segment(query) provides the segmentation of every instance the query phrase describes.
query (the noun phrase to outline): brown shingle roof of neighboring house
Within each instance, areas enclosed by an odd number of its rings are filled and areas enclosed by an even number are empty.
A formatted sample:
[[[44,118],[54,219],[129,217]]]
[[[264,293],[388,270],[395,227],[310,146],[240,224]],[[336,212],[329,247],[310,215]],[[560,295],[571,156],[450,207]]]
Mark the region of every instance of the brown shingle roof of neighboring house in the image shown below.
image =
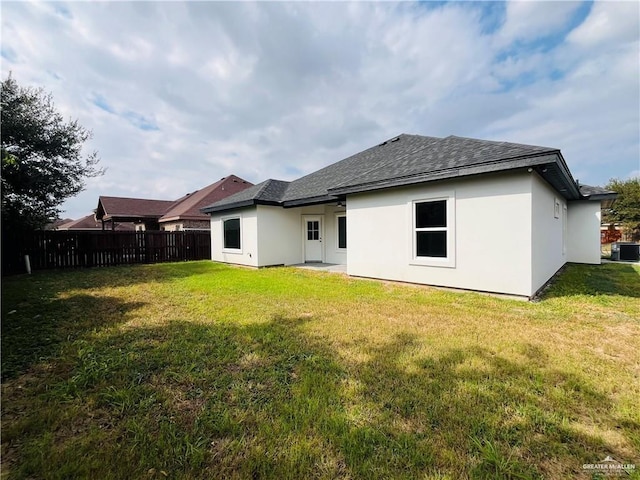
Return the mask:
[[[176,202],[168,200],[158,200],[118,197],[100,196],[98,206],[96,213],[96,218],[104,220],[109,220],[114,218],[123,219],[131,219],[127,221],[134,221],[137,219],[158,219]]]
[[[56,229],[66,231],[70,230],[75,231],[85,231],[102,230],[102,223],[96,220],[94,214],[91,214],[76,220],[71,220],[57,226]],[[133,231],[135,227],[130,223],[119,223],[115,225],[115,231]]]
[[[96,220],[123,222],[158,222],[162,223],[181,220],[208,220],[209,216],[200,212],[201,208],[254,185],[232,174],[216,182],[201,189],[186,195],[175,201],[104,196],[100,196],[96,213]]]
[[[50,223],[46,225],[45,225],[44,229],[47,230],[54,230],[58,229],[58,227],[64,224],[69,223],[73,221],[74,220],[70,218],[66,218],[64,219],[57,219]]]
[[[181,220],[209,220],[209,215],[201,213],[200,209],[233,194],[237,193],[253,185],[252,183],[246,181],[241,178],[234,175],[230,175],[210,185],[187,195],[175,201],[169,210],[160,218],[159,223]]]

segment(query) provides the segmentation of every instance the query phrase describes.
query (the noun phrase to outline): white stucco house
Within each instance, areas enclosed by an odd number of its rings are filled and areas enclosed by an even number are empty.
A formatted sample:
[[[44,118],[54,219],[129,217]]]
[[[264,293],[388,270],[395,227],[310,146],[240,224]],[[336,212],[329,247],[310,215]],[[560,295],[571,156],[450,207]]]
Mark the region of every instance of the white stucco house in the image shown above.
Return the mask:
[[[596,187],[581,186],[573,178],[560,151],[552,148],[456,137],[438,138],[404,134],[291,182],[270,179],[217,202],[201,210],[211,215],[212,260],[257,267],[318,262],[345,264],[348,275],[532,297],[567,262],[600,264],[600,214],[602,202],[612,202],[616,194]]]

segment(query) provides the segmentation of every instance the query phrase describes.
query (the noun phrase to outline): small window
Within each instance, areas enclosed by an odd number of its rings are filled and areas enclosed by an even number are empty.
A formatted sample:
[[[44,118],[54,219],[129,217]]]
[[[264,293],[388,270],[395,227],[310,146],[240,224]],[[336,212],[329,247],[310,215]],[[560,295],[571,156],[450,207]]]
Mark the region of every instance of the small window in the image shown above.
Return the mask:
[[[412,228],[410,232],[411,239],[410,264],[415,265],[452,268],[456,268],[455,215],[455,191],[447,191],[439,192],[425,198],[413,200],[409,202]]]
[[[347,230],[346,232],[347,224],[347,220],[346,215],[337,215],[337,243],[338,249],[347,249]]]
[[[223,221],[224,239],[224,249],[235,249],[239,250],[241,247],[240,222],[240,218],[231,218]]]

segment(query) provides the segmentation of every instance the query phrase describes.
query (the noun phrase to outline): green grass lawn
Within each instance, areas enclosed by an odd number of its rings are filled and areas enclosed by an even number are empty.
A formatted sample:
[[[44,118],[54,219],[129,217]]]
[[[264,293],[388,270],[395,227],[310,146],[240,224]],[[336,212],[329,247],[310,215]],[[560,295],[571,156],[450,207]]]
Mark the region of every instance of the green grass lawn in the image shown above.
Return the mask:
[[[638,467],[631,477],[640,479],[640,267],[627,265],[570,266],[540,302],[530,303],[484,295],[386,283],[289,268],[254,270],[203,262],[45,273],[2,280],[2,478],[75,479],[145,478],[406,479],[592,478],[582,465],[597,463],[607,456]]]

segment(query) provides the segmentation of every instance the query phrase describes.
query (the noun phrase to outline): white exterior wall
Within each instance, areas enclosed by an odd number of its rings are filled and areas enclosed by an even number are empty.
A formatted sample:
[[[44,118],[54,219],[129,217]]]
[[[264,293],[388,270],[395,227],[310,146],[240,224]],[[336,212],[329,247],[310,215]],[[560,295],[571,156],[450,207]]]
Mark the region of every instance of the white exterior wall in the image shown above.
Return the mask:
[[[212,215],[211,222],[212,246],[212,260],[230,263],[261,267],[277,265],[290,265],[304,263],[305,215],[311,215],[321,217],[322,231],[323,261],[329,263],[346,264],[346,252],[337,249],[337,213],[346,211],[344,207],[338,207],[334,204],[284,209],[278,206],[259,205],[255,207]],[[241,251],[236,253],[223,250],[223,227],[222,222],[225,218],[241,217]]]
[[[244,209],[217,214],[213,214],[211,217],[212,260],[228,263],[238,264],[258,267],[258,226],[257,209],[253,207]],[[241,250],[237,251],[225,250],[223,247],[223,220],[229,218],[240,217]]]
[[[347,196],[348,223],[347,230],[348,262],[347,270],[350,275],[528,296],[534,293],[532,284],[531,248],[532,230],[531,203],[532,175],[525,172],[489,175],[453,181],[448,181]],[[413,234],[412,201],[423,199],[441,192],[453,192],[455,196],[455,267],[411,265]]]
[[[276,206],[268,206],[258,205],[258,229],[260,233],[259,238],[258,258],[259,266],[284,265],[296,264],[301,262],[302,248],[302,232],[301,221],[299,212]]]
[[[565,199],[561,196],[540,177],[536,174],[531,174],[532,188],[532,257],[531,261],[532,267],[532,294],[542,287],[567,261],[567,240],[566,236],[567,226],[567,204]]]
[[[601,264],[600,226],[601,222],[601,206],[599,201],[582,201],[580,202],[569,202],[568,207],[568,240],[567,245],[568,261],[578,263],[597,264]]]

